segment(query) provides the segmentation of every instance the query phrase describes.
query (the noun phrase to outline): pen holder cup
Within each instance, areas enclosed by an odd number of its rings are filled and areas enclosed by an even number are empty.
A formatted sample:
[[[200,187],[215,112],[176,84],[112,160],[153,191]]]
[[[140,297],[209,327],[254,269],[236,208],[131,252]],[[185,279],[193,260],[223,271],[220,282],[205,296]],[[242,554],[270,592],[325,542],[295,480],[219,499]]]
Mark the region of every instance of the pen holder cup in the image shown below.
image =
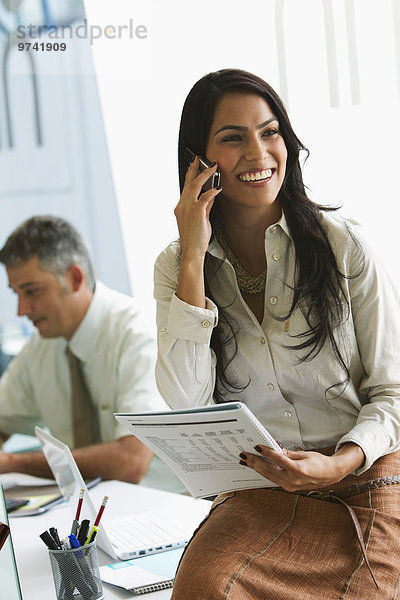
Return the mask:
[[[104,597],[98,562],[96,547],[96,541],[82,547],[68,550],[49,550],[49,554],[57,600],[102,600]]]

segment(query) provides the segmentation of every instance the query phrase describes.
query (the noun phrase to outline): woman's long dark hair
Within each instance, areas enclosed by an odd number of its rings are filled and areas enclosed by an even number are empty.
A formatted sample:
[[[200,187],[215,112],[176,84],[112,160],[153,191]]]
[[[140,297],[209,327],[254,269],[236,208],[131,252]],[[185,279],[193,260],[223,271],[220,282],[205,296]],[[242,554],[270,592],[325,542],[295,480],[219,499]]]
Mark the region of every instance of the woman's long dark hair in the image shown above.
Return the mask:
[[[278,197],[294,242],[296,261],[292,303],[289,313],[281,318],[287,320],[296,308],[301,306],[309,329],[300,335],[299,343],[289,348],[303,351],[300,362],[310,360],[316,356],[328,338],[336,357],[345,372],[344,386],[350,378],[348,368],[339,350],[333,333],[335,328],[347,318],[349,306],[342,288],[344,275],[340,273],[334,253],[320,221],[320,211],[336,210],[334,208],[317,205],[307,197],[299,161],[299,150],[308,151],[294,133],[283,103],[272,87],[256,75],[237,69],[224,69],[205,76],[194,85],[184,104],[180,126],[178,151],[180,188],[182,192],[186,172],[191,159],[184,150],[187,146],[195,153],[205,156],[208,138],[217,105],[225,94],[237,92],[256,94],[263,97],[278,120],[280,131],[287,149],[287,161],[285,177]],[[226,335],[218,325],[214,330],[210,344],[217,356],[217,381],[214,394],[215,400],[221,402],[226,394],[243,390],[245,386],[241,386],[226,377],[226,369],[234,357],[237,349],[228,356],[225,350]],[[219,306],[221,324],[228,325],[231,337],[235,335],[233,326],[226,317],[223,307]],[[205,268],[206,293],[210,297],[208,276]],[[216,206],[211,210],[210,219],[212,224],[216,217]]]

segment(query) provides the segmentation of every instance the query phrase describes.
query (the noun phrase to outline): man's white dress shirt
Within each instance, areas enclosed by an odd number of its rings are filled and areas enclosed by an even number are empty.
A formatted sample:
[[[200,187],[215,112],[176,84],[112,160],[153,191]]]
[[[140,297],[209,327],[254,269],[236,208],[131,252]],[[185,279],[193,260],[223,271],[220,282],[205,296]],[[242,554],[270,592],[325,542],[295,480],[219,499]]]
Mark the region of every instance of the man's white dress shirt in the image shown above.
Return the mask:
[[[322,224],[327,233],[341,273],[351,277],[341,280],[350,308],[348,318],[335,332],[335,338],[342,354],[349,364],[350,380],[344,390],[340,383],[346,375],[335,357],[328,341],[312,361],[300,362],[301,352],[287,349],[305,339],[295,336],[304,333],[308,328],[302,311],[298,307],[287,322],[276,320],[288,313],[291,304],[295,262],[294,245],[284,216],[265,231],[265,249],[267,261],[267,277],[263,320],[260,324],[241,296],[233,269],[215,238],[210,244],[207,269],[216,273],[210,281],[211,294],[218,305],[224,308],[235,329],[238,351],[227,370],[228,378],[244,388],[241,392],[228,394],[227,400],[244,402],[276,439],[289,449],[311,449],[339,445],[352,441],[362,447],[367,459],[357,473],[363,472],[381,455],[397,450],[400,446],[400,298],[360,228],[334,213],[321,213]],[[218,323],[218,309],[209,298],[205,309],[186,304],[175,295],[179,274],[180,241],[170,244],[156,260],[154,294],[157,301],[158,351],[156,378],[160,393],[172,408],[204,405],[211,402],[215,380],[215,356],[209,345],[213,327]],[[234,343],[228,342],[228,352],[234,352]]]
[[[91,394],[91,398],[98,414],[100,442],[111,442],[129,434],[127,430],[114,419],[113,412],[141,412],[155,410],[163,410],[167,408],[157,391],[154,378],[155,344],[148,327],[134,299],[107,288],[101,282],[97,282],[93,298],[86,314],[70,341],[71,351],[82,361],[84,376]],[[20,433],[33,434],[35,424],[46,425],[55,437],[72,447],[74,442],[72,433],[70,376],[65,350],[67,342],[64,338],[44,339],[36,332],[20,353],[10,364],[0,381],[0,431],[7,433]]]

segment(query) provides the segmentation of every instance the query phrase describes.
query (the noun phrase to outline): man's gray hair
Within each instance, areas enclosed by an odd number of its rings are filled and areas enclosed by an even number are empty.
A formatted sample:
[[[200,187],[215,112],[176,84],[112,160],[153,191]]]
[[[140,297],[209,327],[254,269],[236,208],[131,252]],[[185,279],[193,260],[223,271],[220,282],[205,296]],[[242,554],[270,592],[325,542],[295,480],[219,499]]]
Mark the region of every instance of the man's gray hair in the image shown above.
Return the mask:
[[[89,248],[84,239],[72,225],[64,219],[53,216],[34,216],[24,222],[11,233],[0,252],[0,262],[7,267],[16,267],[32,258],[37,256],[42,268],[50,272],[57,277],[65,274],[70,266],[74,264],[80,266],[84,274],[89,288],[94,289],[95,279]]]

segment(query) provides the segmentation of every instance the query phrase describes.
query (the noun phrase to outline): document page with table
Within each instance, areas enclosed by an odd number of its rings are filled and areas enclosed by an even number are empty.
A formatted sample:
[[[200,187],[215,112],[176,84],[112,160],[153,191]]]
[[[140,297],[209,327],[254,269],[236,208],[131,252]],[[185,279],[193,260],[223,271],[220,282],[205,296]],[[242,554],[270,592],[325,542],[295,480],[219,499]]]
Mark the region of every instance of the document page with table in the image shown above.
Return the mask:
[[[273,484],[254,471],[239,465],[239,453],[244,452],[254,452],[254,446],[258,444],[265,445],[282,454],[281,448],[244,403],[234,402],[182,410],[135,414],[115,414],[116,419],[125,425],[128,429],[132,433],[168,464],[195,498],[206,497],[233,490],[266,487]]]

